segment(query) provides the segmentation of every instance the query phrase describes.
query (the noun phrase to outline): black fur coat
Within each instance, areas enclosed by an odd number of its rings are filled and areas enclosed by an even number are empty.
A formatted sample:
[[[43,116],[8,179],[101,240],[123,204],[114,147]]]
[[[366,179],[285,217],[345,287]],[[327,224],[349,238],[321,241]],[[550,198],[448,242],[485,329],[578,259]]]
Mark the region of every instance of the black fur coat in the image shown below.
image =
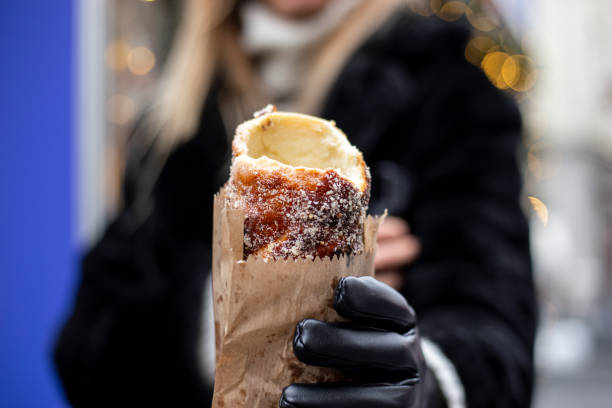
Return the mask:
[[[349,58],[328,95],[320,116],[334,120],[364,154],[373,174],[372,214],[388,208],[390,213],[405,218],[422,243],[422,256],[405,270],[404,296],[416,308],[421,334],[438,344],[457,369],[470,407],[528,407],[533,385],[532,352],[536,315],[530,260],[527,224],[519,206],[521,183],[516,156],[521,138],[521,118],[513,100],[493,87],[480,70],[465,61],[464,50],[470,31],[464,26],[399,12]],[[75,306],[58,338],[54,358],[69,401],[76,406],[206,406],[210,404],[212,379],[201,378],[197,355],[203,287],[209,273],[213,195],[228,176],[229,144],[213,91],[205,104],[197,136],[172,153],[156,185],[153,213],[143,222],[136,222],[127,210],[119,215],[85,257]]]

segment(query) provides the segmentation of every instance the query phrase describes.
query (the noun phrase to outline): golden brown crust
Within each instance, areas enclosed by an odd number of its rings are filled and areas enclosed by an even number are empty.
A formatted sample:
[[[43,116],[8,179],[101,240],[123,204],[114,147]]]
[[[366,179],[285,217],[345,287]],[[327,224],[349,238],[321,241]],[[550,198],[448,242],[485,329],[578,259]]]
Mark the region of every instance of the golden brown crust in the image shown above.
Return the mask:
[[[244,247],[245,258],[251,255],[272,259],[307,257],[330,257],[334,255],[361,253],[363,249],[363,228],[369,197],[370,175],[360,152],[353,148],[356,153],[355,161],[360,168],[361,182],[357,183],[341,174],[339,169],[327,168],[322,169],[288,165],[264,156],[256,159],[248,157],[247,142],[251,132],[255,130],[264,132],[272,123],[268,114],[253,123],[239,127],[232,147],[234,158],[231,173],[228,197],[231,205],[242,208],[245,212]]]

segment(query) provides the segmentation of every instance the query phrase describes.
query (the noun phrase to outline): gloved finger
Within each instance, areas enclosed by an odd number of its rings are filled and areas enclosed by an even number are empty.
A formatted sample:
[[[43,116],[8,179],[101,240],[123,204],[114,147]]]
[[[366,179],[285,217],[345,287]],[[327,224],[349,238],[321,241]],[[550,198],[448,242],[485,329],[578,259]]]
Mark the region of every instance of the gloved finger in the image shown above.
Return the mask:
[[[294,352],[298,359],[307,364],[318,366],[334,367],[350,373],[368,376],[373,375],[401,375],[405,378],[418,378],[418,343],[418,337],[415,329],[403,335],[394,332],[366,327],[360,327],[350,323],[327,323],[312,319],[304,319],[298,323],[293,344]]]
[[[334,298],[334,306],[338,314],[346,318],[366,323],[378,327],[396,331],[401,333],[406,332],[414,327],[416,323],[416,319],[414,311],[403,296],[391,287],[371,277],[349,277],[341,278],[337,286]]]
[[[324,408],[328,407],[339,408],[404,408],[410,406],[415,394],[413,385],[408,382],[394,384],[366,384],[338,383],[308,384],[292,384],[284,389],[279,404],[280,408]]]

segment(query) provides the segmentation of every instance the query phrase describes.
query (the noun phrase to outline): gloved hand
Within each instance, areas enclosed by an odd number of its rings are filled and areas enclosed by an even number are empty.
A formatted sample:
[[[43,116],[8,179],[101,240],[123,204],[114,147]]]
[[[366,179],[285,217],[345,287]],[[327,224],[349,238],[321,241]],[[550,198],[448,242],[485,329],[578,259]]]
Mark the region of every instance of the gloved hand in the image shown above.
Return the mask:
[[[307,364],[338,368],[350,376],[356,382],[309,384],[294,384],[284,388],[280,402],[280,408],[306,408],[341,407],[360,408],[364,407],[391,408],[415,408],[435,406],[439,397],[436,381],[427,370],[421,347],[414,311],[402,295],[389,286],[370,277],[347,277],[340,280],[335,292],[334,305],[337,313],[351,322],[327,323],[312,319],[305,319],[298,323],[294,339],[294,351],[298,359]]]

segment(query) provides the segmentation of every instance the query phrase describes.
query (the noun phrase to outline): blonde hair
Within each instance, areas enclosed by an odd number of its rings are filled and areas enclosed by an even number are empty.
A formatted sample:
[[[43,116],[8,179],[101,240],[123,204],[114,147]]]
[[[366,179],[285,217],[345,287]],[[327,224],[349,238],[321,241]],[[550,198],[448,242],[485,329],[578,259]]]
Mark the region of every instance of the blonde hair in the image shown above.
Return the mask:
[[[176,146],[192,137],[196,132],[202,107],[221,59],[228,54],[233,58],[242,60],[231,65],[235,67],[229,74],[231,88],[237,86],[253,90],[245,84],[251,79],[245,79],[249,63],[247,57],[238,52],[237,30],[232,21],[236,0],[185,0],[180,23],[175,34],[168,58],[157,86],[151,97],[153,103],[143,115],[143,120],[137,124],[132,136],[128,142],[125,177],[129,177],[133,187],[133,201],[130,205],[134,213],[144,217],[151,208],[150,195],[169,154]],[[244,95],[250,93],[235,91]]]
[[[219,65],[220,56],[226,47],[235,48],[238,44],[230,45],[236,41],[236,28],[232,26],[231,18],[236,0],[186,0],[181,23],[175,36],[169,56],[158,86],[152,118],[162,131],[163,143],[167,149],[192,136],[197,127],[201,107],[207,94],[215,71]],[[229,75],[232,79],[235,75]]]

